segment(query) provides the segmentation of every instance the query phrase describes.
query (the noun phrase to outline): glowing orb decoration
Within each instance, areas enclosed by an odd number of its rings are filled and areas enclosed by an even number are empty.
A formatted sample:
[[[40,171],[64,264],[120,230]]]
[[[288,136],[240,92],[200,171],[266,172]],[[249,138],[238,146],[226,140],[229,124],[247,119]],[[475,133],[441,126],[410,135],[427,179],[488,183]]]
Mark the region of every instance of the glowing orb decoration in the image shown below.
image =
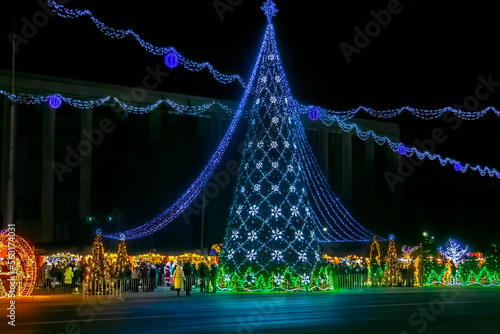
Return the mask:
[[[102,230],[98,228],[99,229],[96,229],[95,233],[98,235],[102,235]]]
[[[30,296],[36,284],[37,272],[37,266],[33,247],[24,239],[17,235],[13,232],[8,230],[2,230],[0,234],[0,258],[3,258],[0,262],[0,298],[11,297]]]
[[[120,233],[120,240],[125,241],[126,239],[125,234],[124,233]]]
[[[454,166],[454,170],[458,172],[462,170],[462,165],[459,163],[455,163]]]
[[[176,52],[172,51],[169,51],[165,56],[164,61],[166,66],[172,69],[178,66],[180,61],[179,56]]]
[[[398,153],[401,155],[406,155],[408,151],[407,147],[406,146],[401,144],[398,149]]]
[[[395,235],[393,234],[392,233],[389,237],[390,240],[394,240],[395,239]]]
[[[309,110],[308,114],[310,119],[314,121],[317,121],[320,117],[320,111],[319,109],[315,107],[311,107]]]
[[[55,95],[53,95],[48,98],[48,100],[49,106],[54,109],[58,109],[62,104],[62,100],[59,96]]]

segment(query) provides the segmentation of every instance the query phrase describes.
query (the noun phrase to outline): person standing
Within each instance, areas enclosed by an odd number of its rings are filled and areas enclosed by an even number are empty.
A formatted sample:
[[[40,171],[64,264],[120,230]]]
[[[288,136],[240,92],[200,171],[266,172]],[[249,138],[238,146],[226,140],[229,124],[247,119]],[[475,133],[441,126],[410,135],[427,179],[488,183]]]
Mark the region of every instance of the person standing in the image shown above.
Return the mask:
[[[218,267],[215,261],[213,259],[210,266],[210,282],[212,286],[212,293],[216,293],[217,287],[216,282],[217,284],[217,279]]]
[[[171,284],[171,288],[172,292],[175,288],[174,289],[173,278],[173,274],[175,270],[176,265],[177,264],[172,261],[171,260],[170,270]]]
[[[74,277],[73,271],[71,267],[69,267],[65,270],[64,277],[64,282],[65,286],[69,288],[69,289],[71,293],[71,286],[73,282],[73,275]]]
[[[150,268],[149,283],[149,291],[152,292],[156,289],[157,273],[156,267],[153,263]]]
[[[193,284],[192,276],[193,278],[193,267],[189,260],[184,264],[183,269],[185,275],[186,281],[185,287],[186,295],[190,296],[190,292]]]
[[[200,264],[199,265],[200,285],[200,292],[208,292],[208,268],[204,260],[201,260]]]
[[[184,284],[185,276],[181,263],[178,263],[175,268],[173,275],[174,289],[177,290],[177,294],[179,297],[180,293],[180,290],[184,288]]]

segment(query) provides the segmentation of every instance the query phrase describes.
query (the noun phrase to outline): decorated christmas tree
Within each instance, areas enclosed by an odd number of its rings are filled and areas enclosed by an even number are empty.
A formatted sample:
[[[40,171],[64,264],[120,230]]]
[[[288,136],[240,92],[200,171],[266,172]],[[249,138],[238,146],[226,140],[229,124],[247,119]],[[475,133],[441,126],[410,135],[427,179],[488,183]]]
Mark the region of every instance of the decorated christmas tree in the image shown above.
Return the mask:
[[[90,263],[90,269],[86,285],[85,293],[90,294],[97,294],[102,295],[110,293],[109,270],[108,263],[104,256],[105,254],[103,242],[101,234],[101,230],[98,229],[96,232],[96,236],[92,247],[90,253],[91,258]]]
[[[482,285],[486,285],[487,286],[492,284],[492,278],[486,266],[484,266],[478,275],[478,283]]]
[[[236,188],[220,261],[226,266],[228,271],[243,276],[250,266],[256,276],[265,275],[269,289],[280,287],[282,278],[288,266],[294,275],[311,274],[320,261],[319,244],[315,229],[305,180],[303,174],[303,167],[296,142],[295,128],[302,126],[282,67],[280,54],[277,49],[274,30],[271,20],[277,11],[273,2],[268,0],[263,7],[269,21],[260,53],[246,93],[252,97],[252,103],[240,172]]]
[[[427,285],[436,284],[436,283],[440,283],[439,277],[437,273],[433,270],[431,270],[428,276],[427,281]]]
[[[116,265],[116,272],[117,272],[119,276],[122,271],[127,267],[125,266],[130,266],[130,263],[128,259],[128,255],[124,236],[123,235],[119,244]]]
[[[402,280],[401,272],[399,268],[399,263],[397,255],[396,247],[394,239],[394,236],[391,235],[387,254],[385,258],[385,263],[386,267],[384,273],[382,281],[382,285],[389,286],[395,286],[399,284]]]
[[[479,283],[477,277],[477,276],[473,270],[471,270],[468,277],[467,282],[466,284],[469,285],[477,284]]]

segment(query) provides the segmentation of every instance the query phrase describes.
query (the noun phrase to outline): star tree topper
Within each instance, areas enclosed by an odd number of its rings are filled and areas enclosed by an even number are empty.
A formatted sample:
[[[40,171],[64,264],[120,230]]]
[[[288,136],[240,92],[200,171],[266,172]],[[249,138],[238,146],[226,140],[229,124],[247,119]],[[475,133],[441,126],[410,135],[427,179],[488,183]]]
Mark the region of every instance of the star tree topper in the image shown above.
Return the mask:
[[[278,10],[276,7],[276,4],[271,0],[267,0],[261,8],[264,11],[269,23],[273,22],[272,21],[272,18],[275,17]]]

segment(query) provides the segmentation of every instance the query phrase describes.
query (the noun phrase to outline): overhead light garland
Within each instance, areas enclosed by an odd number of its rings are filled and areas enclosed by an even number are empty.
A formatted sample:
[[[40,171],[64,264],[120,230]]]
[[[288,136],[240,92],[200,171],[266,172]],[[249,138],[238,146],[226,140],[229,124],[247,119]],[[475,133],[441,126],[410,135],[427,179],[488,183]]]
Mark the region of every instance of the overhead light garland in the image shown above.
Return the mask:
[[[337,119],[336,122],[344,132],[354,132],[361,140],[365,141],[371,138],[380,146],[386,145],[394,152],[406,157],[410,157],[414,156],[420,160],[424,160],[427,159],[433,161],[438,160],[442,167],[451,166],[455,171],[464,173],[469,170],[477,172],[482,176],[486,176],[500,178],[500,172],[496,168],[488,167],[489,166],[472,165],[468,163],[464,163],[451,158],[441,156],[441,155],[425,151],[421,151],[415,147],[406,146],[406,145],[400,142],[394,142],[387,137],[378,135],[374,132],[372,130],[366,131],[361,130],[356,124],[349,124]]]
[[[116,102],[119,106],[127,112],[133,114],[147,114],[157,109],[163,104],[172,108],[177,112],[183,114],[196,116],[203,113],[212,108],[216,107],[228,114],[233,114],[234,110],[230,108],[226,105],[220,102],[213,101],[205,104],[196,106],[186,105],[182,105],[169,99],[161,99],[151,105],[143,106],[133,106],[115,97],[108,96],[104,98],[92,100],[82,100],[66,97],[60,94],[54,94],[46,96],[37,97],[10,93],[0,89],[0,95],[3,95],[13,102],[28,105],[38,105],[45,104],[54,109],[58,109],[65,103],[75,108],[84,109],[90,109],[102,106],[112,101]]]
[[[190,106],[182,105],[168,99],[161,99],[151,105],[143,106],[133,106],[115,97],[108,97],[92,100],[82,100],[66,97],[60,94],[54,94],[46,96],[36,97],[9,93],[0,89],[0,95],[4,95],[13,102],[29,105],[34,105],[47,104],[52,108],[57,109],[61,107],[63,102],[75,108],[84,109],[90,109],[102,106],[106,103],[113,101],[117,103],[127,112],[133,114],[148,114],[163,105],[169,106],[177,112],[182,114],[195,116],[199,115],[213,107],[217,107],[228,114],[233,114],[234,110],[222,103],[213,101],[209,103],[197,106]],[[329,121],[323,123],[329,127],[336,121],[343,132],[354,132],[358,137],[364,141],[372,137],[379,146],[388,145],[392,151],[401,155],[408,157],[414,156],[420,160],[438,160],[443,167],[449,165],[453,167],[455,171],[464,173],[469,170],[476,171],[482,176],[486,176],[500,178],[500,172],[495,168],[460,162],[454,159],[428,152],[423,152],[415,147],[411,147],[399,142],[394,142],[387,137],[381,136],[370,130],[366,131],[361,130],[356,124],[348,124],[338,118],[333,118]],[[300,130],[298,135],[301,139],[303,143],[303,147],[310,157],[315,159],[305,136],[301,135]],[[309,167],[314,165],[310,162],[308,162]]]
[[[83,10],[69,9],[53,0],[48,0],[47,5],[59,16],[63,18],[69,18],[73,19],[84,16],[88,16],[100,31],[111,38],[122,39],[128,36],[133,36],[146,51],[155,55],[164,57],[166,65],[170,68],[174,68],[180,65],[186,69],[193,72],[199,72],[206,69],[210,72],[217,81],[224,84],[228,84],[237,81],[245,88],[245,83],[239,75],[230,75],[224,74],[217,70],[209,62],[196,62],[188,59],[183,56],[173,47],[159,47],[147,42],[131,29],[122,30],[110,27],[98,19],[88,10]]]
[[[414,108],[407,106],[395,109],[385,110],[376,110],[372,108],[361,106],[350,110],[340,111],[325,109],[318,106],[305,105],[298,103],[299,113],[311,115],[311,111],[317,115],[319,114],[323,122],[327,123],[331,123],[335,122],[339,119],[346,120],[354,117],[362,112],[364,112],[376,118],[387,119],[396,117],[406,111],[419,118],[426,120],[431,120],[436,119],[442,116],[446,113],[452,113],[464,120],[476,120],[484,116],[489,112],[493,112],[498,116],[500,116],[500,111],[491,106],[479,111],[464,111],[450,107],[429,110]]]

